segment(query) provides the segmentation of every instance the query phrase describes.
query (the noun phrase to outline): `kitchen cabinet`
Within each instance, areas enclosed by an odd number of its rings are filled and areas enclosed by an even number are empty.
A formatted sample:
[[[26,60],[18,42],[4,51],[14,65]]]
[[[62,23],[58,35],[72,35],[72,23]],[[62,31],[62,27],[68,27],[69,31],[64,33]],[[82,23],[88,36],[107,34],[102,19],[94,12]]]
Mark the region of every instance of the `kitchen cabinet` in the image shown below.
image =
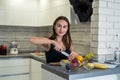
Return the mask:
[[[48,71],[42,68],[42,80],[68,80],[55,74],[50,72],[51,71]],[[46,77],[46,75],[47,75],[47,76]]]
[[[38,20],[40,26],[45,26],[52,25],[55,19],[59,16],[66,16],[69,20],[70,22],[70,5],[68,5],[70,4],[66,5],[65,4],[60,6],[55,6],[51,8],[50,7],[46,10],[40,12],[40,9],[39,12],[39,20],[38,18],[39,22]]]
[[[49,0],[18,0],[20,1],[12,0],[0,0],[0,25],[12,25],[28,27],[45,26],[52,25],[53,21],[56,17],[61,16],[59,15],[65,16],[69,18],[70,16],[70,7],[69,0],[51,0],[53,1]]]
[[[107,79],[107,80],[120,80],[120,74],[104,75],[102,76],[89,77],[89,78],[72,79],[72,80],[106,80]],[[65,79],[53,73],[52,73],[50,71],[47,71],[48,70],[42,69],[42,80],[68,80],[68,79]],[[47,75],[47,77],[46,77],[46,74],[49,74],[49,75]],[[95,74],[93,74],[94,76]],[[76,78],[77,78],[77,75]],[[81,74],[82,75],[82,74]],[[71,80],[71,79],[70,79]]]
[[[48,64],[42,64],[42,80],[107,80],[105,79],[112,80],[120,80],[120,65],[119,65],[115,68],[110,69],[112,68],[110,68],[102,70],[100,69],[94,69],[89,71],[85,69],[83,68],[85,67],[80,67],[78,70],[74,71],[69,71],[71,72],[65,71],[65,69],[63,67],[59,66],[52,66]],[[45,75],[48,74],[50,75]]]
[[[10,0],[5,0],[6,1],[3,0],[1,1],[4,1],[4,5],[3,5],[5,13],[5,25],[10,25],[25,26],[37,26],[37,22],[38,24],[37,20],[38,16],[37,18],[38,14],[38,5],[37,1],[39,0],[21,0],[17,1],[13,0],[8,1]]]
[[[105,79],[110,80],[120,80],[120,74],[115,74],[111,75],[107,75],[95,77],[86,78],[82,79],[75,79],[78,80],[107,80]]]
[[[28,58],[4,58],[0,59],[0,80],[15,80],[14,78],[18,79],[17,80],[22,80],[20,79],[25,80],[29,80],[30,68],[29,70],[30,66],[29,68],[30,64],[30,59]]]
[[[15,76],[10,76],[0,77],[0,80],[30,80],[29,75],[19,75]]]
[[[32,59],[30,61],[31,64],[30,69],[30,74],[31,72],[30,76],[31,80],[41,80],[41,66],[42,62]]]

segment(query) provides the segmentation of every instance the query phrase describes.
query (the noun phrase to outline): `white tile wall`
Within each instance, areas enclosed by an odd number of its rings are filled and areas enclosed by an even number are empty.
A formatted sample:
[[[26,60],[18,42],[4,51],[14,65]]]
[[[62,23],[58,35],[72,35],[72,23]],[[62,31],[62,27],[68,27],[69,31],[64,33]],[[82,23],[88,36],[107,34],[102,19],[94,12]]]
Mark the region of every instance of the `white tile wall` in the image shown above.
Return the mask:
[[[92,44],[91,49],[94,53],[98,59],[98,61],[101,61],[103,57],[104,58],[106,53],[107,54],[108,54],[108,50],[107,52],[109,46],[111,46],[114,50],[114,48],[119,47],[120,49],[120,41],[119,36],[115,36],[120,34],[120,14],[119,16],[120,11],[119,13],[120,7],[120,1],[116,0],[94,0],[93,5],[93,12],[91,26],[91,33],[92,37],[91,46]],[[98,44],[98,46],[96,46],[94,45]],[[96,32],[93,31],[97,30],[96,31]],[[96,11],[98,12],[95,12]],[[97,19],[99,20],[96,20]],[[97,27],[99,28],[96,28]]]

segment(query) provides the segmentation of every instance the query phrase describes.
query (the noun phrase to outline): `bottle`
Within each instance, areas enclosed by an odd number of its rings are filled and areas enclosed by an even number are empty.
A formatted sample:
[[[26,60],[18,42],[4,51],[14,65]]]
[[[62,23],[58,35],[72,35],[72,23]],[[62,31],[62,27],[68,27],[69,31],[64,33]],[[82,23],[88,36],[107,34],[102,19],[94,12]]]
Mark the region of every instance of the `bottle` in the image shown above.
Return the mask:
[[[114,55],[115,57],[114,52],[114,51],[110,44],[109,45],[107,49],[107,54],[105,56],[105,61],[114,60]]]
[[[2,55],[7,55],[7,47],[4,45],[1,46],[1,51]]]
[[[2,41],[2,44],[0,48],[0,54],[3,55],[7,55],[7,48],[5,44],[4,45],[4,41]]]
[[[4,41],[0,40],[0,55],[2,55],[2,42]]]
[[[2,53],[1,53],[1,43],[0,43],[0,55],[2,55]],[[0,41],[1,42],[1,41]]]
[[[120,52],[119,48],[116,48],[114,52],[114,57],[115,63],[118,63],[116,64],[120,63]]]

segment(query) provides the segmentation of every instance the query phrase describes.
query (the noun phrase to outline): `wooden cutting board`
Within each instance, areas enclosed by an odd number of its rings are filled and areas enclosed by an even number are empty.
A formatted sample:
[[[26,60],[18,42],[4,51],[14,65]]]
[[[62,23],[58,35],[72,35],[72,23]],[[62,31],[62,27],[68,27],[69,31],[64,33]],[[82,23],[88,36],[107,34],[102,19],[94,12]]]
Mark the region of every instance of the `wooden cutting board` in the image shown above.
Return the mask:
[[[49,65],[56,66],[61,66],[60,63],[61,62],[52,62],[48,64],[51,64]]]

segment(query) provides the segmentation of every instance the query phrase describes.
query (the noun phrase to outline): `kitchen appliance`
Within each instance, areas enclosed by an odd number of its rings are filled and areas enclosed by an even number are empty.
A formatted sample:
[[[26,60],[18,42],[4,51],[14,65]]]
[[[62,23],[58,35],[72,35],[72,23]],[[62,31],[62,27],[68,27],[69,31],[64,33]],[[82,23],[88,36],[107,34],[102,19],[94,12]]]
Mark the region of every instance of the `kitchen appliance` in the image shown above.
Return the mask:
[[[13,42],[10,43],[10,54],[18,54],[19,50],[18,52],[18,46],[19,46],[18,42],[13,41]]]
[[[0,41],[0,43],[2,43],[0,46],[0,55],[7,55],[7,47],[4,43],[4,41]]]

